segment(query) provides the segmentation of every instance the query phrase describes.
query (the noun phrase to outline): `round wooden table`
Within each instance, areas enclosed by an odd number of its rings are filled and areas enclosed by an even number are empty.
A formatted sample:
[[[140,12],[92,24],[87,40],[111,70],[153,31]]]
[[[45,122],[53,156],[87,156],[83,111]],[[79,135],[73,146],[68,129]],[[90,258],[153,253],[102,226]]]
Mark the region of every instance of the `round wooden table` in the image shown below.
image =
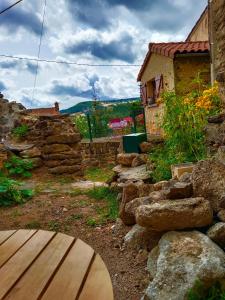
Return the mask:
[[[107,268],[99,255],[87,244],[80,240],[64,234],[40,230],[14,230],[10,231],[0,231],[0,299],[27,300],[37,300],[37,299],[50,300],[113,300],[113,291],[110,277]]]

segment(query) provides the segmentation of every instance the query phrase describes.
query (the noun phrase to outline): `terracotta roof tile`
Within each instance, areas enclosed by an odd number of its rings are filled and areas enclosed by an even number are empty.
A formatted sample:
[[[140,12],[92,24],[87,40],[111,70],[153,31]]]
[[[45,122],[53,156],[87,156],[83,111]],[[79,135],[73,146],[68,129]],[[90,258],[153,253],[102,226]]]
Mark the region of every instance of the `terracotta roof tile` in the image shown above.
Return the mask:
[[[160,43],[150,43],[149,46],[149,50],[146,56],[143,64],[139,73],[138,78],[137,80],[140,81],[143,73],[150,58],[152,53],[154,53],[169,57],[173,59],[177,54],[194,53],[208,53],[210,49],[209,42],[207,41],[201,41],[197,42],[180,42]]]

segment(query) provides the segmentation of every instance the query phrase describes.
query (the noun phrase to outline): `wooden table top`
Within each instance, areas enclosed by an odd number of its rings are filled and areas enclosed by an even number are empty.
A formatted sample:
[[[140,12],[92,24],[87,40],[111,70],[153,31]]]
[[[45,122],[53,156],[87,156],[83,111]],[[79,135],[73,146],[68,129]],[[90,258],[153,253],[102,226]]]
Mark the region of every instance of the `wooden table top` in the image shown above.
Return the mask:
[[[0,299],[31,300],[41,299],[46,300],[113,300],[113,291],[110,277],[107,268],[99,255],[95,253],[91,247],[79,239],[77,240],[70,236],[64,234],[40,230],[14,230],[10,231],[0,231]]]

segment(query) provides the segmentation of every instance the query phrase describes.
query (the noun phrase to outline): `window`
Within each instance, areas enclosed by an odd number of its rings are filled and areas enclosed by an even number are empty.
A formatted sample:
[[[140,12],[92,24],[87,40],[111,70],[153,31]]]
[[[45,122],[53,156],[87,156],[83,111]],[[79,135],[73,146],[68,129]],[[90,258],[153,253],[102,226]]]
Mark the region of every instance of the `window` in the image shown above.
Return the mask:
[[[163,75],[158,75],[153,79],[147,82],[147,104],[152,105],[156,103],[156,101],[159,97],[161,92],[162,92],[163,86]]]

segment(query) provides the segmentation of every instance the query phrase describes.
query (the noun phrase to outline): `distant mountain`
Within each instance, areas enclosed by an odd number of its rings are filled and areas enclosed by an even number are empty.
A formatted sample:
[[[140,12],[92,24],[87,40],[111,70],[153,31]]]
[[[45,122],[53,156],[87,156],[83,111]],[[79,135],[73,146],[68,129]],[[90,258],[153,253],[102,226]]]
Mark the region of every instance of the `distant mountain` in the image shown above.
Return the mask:
[[[67,109],[66,109],[59,111],[63,114],[71,114],[84,112],[90,109],[93,103],[93,101],[84,101],[86,102],[81,102]],[[131,102],[138,101],[141,99],[137,97],[135,98],[118,99],[104,100],[99,101],[103,104],[117,104]]]

